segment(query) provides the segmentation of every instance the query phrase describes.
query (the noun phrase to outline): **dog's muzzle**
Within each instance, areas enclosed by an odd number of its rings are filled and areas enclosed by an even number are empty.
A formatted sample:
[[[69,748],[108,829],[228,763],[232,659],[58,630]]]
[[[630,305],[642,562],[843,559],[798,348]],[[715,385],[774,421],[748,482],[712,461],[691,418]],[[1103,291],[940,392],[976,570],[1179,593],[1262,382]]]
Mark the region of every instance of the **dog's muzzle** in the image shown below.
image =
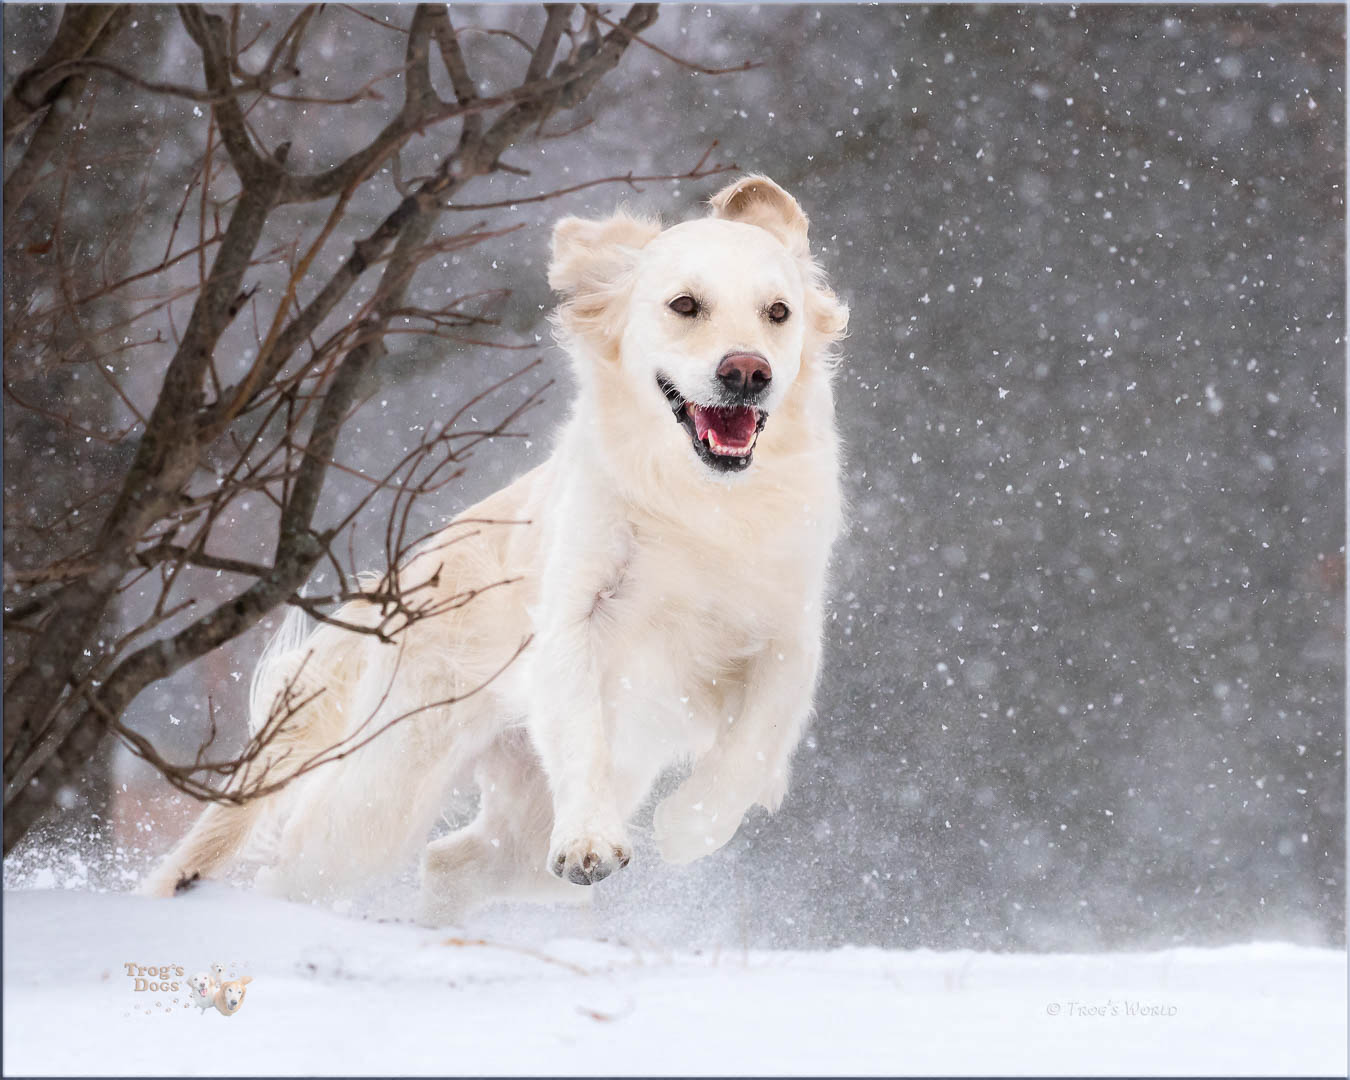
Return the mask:
[[[767,413],[753,404],[730,403],[713,405],[702,405],[684,398],[666,376],[657,375],[657,384],[670,406],[675,419],[688,432],[695,454],[710,468],[719,472],[739,472],[749,467],[757,439],[767,420]],[[724,398],[757,398],[768,381],[766,376],[754,389],[750,389],[750,377],[744,380],[744,388],[724,391]],[[719,380],[726,384],[729,380],[723,379],[719,368]],[[741,381],[739,370],[736,381]]]

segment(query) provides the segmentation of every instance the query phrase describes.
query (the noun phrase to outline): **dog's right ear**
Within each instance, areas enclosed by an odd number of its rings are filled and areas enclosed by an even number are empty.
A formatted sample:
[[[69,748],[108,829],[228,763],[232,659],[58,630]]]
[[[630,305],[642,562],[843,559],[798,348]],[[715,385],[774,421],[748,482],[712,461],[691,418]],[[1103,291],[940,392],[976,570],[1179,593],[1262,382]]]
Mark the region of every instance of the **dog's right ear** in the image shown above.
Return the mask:
[[[660,224],[620,210],[610,217],[599,221],[571,217],[560,220],[554,228],[548,280],[551,287],[566,298],[558,316],[566,333],[578,336],[604,339],[617,325],[616,320],[605,316],[614,311],[641,249],[661,232]]]
[[[553,231],[549,282],[552,288],[567,296],[575,296],[589,290],[603,289],[630,267],[638,251],[661,231],[659,224],[633,216],[621,209],[608,219],[592,220],[570,217],[559,220]]]

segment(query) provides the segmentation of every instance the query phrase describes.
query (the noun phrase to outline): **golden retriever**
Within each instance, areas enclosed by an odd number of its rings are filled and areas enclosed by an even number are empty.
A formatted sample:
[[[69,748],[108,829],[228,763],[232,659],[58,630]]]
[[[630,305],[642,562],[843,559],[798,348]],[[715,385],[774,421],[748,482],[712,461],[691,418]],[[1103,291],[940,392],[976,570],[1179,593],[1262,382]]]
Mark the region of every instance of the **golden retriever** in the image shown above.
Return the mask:
[[[234,806],[212,804],[144,887],[163,896],[185,877],[210,874],[240,851],[261,820],[272,820],[277,840],[259,883],[281,895],[311,898],[341,894],[408,857],[424,840],[452,785],[472,775],[481,797],[475,821],[425,847],[420,917],[434,923],[457,920],[474,905],[496,898],[568,898],[627,865],[634,851],[627,824],[665,770],[691,762],[688,777],[654,811],[655,846],[664,860],[686,863],[726,845],[753,803],[776,810],[787,787],[790,759],[810,714],[819,665],[828,559],[843,518],[833,394],[834,345],[846,331],[847,313],[809,252],[807,218],[794,198],[764,176],[747,176],[716,193],[707,216],[668,227],[621,211],[603,220],[562,219],[554,229],[549,281],[562,298],[554,326],[575,367],[580,391],[550,459],[470,509],[415,555],[401,572],[404,582],[430,582],[447,599],[489,582],[511,582],[409,627],[391,644],[326,623],[305,637],[292,621],[269,648],[255,677],[252,724],[263,724],[287,684],[320,693],[286,722],[271,752],[297,762],[369,724],[418,710],[353,755],[298,778],[274,797]],[[373,623],[371,605],[357,602],[338,613],[346,622]],[[500,670],[527,638],[520,659]]]

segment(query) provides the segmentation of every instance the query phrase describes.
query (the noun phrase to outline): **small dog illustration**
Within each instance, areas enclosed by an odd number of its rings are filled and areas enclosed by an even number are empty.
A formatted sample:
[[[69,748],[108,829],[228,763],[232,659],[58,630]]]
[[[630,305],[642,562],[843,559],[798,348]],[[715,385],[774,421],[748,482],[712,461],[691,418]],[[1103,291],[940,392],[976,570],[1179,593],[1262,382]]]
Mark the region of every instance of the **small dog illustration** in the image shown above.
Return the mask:
[[[203,972],[190,977],[187,981],[190,1002],[198,1007],[203,1013],[215,1005],[215,995],[218,988],[217,984],[210,974]]]
[[[214,999],[214,1005],[219,1012],[226,1016],[231,1016],[238,1012],[242,1006],[246,991],[246,984],[252,981],[251,976],[243,976],[238,979],[223,983],[216,991]]]

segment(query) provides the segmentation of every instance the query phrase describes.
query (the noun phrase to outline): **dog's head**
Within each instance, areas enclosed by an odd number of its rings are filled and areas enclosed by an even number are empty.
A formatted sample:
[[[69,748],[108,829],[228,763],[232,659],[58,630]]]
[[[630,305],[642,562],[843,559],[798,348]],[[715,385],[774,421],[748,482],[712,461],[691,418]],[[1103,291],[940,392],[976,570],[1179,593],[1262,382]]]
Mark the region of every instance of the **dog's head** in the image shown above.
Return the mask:
[[[822,371],[829,361],[829,347],[845,333],[848,310],[835,297],[809,254],[807,218],[794,198],[766,177],[749,175],[714,195],[709,216],[666,228],[620,211],[606,220],[564,219],[555,227],[549,283],[565,297],[556,319],[576,362],[589,407],[606,411],[597,421],[607,436],[627,442],[614,448],[621,455],[639,454],[642,448],[683,455],[709,475],[739,474],[751,466],[759,434],[790,398],[804,371]]]
[[[211,977],[205,973],[200,973],[188,978],[187,982],[193,994],[199,997],[206,996],[210,993],[210,989],[212,985]]]
[[[242,1004],[246,991],[246,984],[252,981],[250,976],[245,976],[241,978],[224,983],[219,990],[219,995],[224,1004],[224,1011],[231,1013],[236,1012]]]

